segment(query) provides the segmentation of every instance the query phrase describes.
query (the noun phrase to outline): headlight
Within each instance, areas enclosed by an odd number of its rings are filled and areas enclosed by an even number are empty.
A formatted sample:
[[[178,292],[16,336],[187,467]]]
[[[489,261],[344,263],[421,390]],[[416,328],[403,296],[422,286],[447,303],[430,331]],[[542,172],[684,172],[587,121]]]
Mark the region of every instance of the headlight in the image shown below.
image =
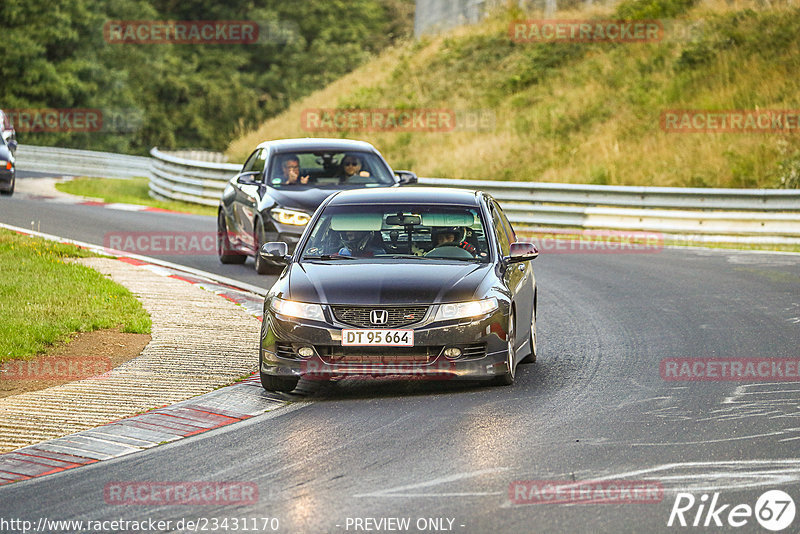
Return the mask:
[[[273,219],[282,224],[300,226],[304,226],[310,221],[310,216],[304,212],[281,208],[275,208],[270,211]]]
[[[0,160],[0,166],[4,167],[7,170],[11,170],[13,166],[11,162],[12,161],[6,161]]]
[[[273,298],[270,304],[270,308],[276,313],[287,316],[321,321],[325,319],[321,305],[313,304],[299,302],[277,298]]]
[[[473,317],[488,314],[498,308],[498,302],[495,297],[483,300],[458,303],[444,304],[440,305],[436,315],[435,320],[449,320]]]

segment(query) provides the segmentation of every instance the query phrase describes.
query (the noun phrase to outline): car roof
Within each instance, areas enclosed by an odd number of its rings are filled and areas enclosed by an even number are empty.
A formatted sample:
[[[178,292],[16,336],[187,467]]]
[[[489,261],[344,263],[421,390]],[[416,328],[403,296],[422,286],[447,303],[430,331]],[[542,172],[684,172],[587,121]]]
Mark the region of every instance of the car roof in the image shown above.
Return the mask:
[[[362,141],[346,139],[324,138],[298,138],[296,139],[285,139],[269,141],[259,144],[257,148],[269,148],[278,152],[289,151],[321,150],[344,151],[362,151],[377,152],[374,146],[369,143]]]
[[[481,193],[474,190],[451,188],[429,187],[403,187],[401,188],[379,188],[350,190],[337,193],[330,199],[329,205],[380,204],[439,204],[479,206]]]

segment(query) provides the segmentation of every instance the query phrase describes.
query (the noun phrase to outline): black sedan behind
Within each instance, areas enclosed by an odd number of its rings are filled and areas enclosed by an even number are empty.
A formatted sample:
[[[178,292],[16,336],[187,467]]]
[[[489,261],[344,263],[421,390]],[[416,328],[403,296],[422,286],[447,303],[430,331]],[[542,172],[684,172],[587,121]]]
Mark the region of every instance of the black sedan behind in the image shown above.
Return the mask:
[[[515,233],[497,202],[485,193],[464,190],[411,188],[339,192],[320,206],[291,257],[286,242],[265,243],[260,255],[288,265],[265,299],[259,362],[262,384],[268,390],[291,391],[301,378],[326,380],[354,376],[394,376],[410,378],[489,380],[506,385],[513,383],[517,362],[536,360],[536,315],[537,289],[530,261],[539,254],[533,244],[516,242]]]
[[[343,139],[315,139],[310,138],[273,141],[260,144],[243,165],[241,172],[230,180],[223,193],[218,213],[218,254],[222,263],[244,263],[249,255],[254,256],[256,271],[260,274],[280,271],[283,267],[272,260],[260,257],[257,253],[261,245],[269,241],[286,241],[293,250],[315,209],[331,194],[341,190],[380,187],[393,187],[417,182],[416,176],[408,171],[393,171],[378,151],[370,143]]]

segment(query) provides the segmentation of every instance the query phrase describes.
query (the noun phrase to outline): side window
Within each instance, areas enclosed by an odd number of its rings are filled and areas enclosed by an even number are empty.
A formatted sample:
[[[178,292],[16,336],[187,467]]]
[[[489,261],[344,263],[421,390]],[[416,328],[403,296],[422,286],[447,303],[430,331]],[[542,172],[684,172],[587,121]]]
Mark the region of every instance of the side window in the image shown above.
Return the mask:
[[[510,242],[513,243],[517,241],[516,235],[514,231],[512,226],[508,220],[504,212],[497,205],[497,210],[503,223],[503,226],[506,233]]]
[[[510,242],[502,215],[497,205],[493,202],[491,206],[491,211],[493,223],[493,228],[496,237],[500,245],[501,253],[504,257],[510,255]]]
[[[243,166],[241,172],[243,173],[252,171],[256,160],[262,149],[260,149],[253,152],[247,160]]]
[[[243,167],[242,172],[256,172],[263,173],[267,151],[263,149],[258,149],[251,155],[245,163]]]
[[[261,149],[258,153],[253,166],[252,171],[256,171],[260,173],[263,179],[263,172],[265,168],[266,158],[269,152],[265,149]]]

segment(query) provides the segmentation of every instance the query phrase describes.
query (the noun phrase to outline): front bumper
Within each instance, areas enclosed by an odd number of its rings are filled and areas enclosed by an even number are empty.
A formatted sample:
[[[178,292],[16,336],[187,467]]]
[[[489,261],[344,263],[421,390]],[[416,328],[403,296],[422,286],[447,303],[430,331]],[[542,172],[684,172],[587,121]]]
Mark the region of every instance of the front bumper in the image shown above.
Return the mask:
[[[508,314],[501,308],[486,316],[458,321],[422,322],[402,328],[414,330],[414,347],[343,347],[341,329],[355,327],[335,322],[316,322],[277,315],[270,310],[265,310],[260,349],[260,369],[262,373],[275,376],[325,380],[352,376],[367,377],[394,377],[412,379],[451,380],[486,380],[507,373],[507,336]],[[462,349],[462,357],[451,359],[444,356],[444,348],[457,347]],[[297,350],[302,347],[313,347],[314,355],[307,358],[300,357]]]

